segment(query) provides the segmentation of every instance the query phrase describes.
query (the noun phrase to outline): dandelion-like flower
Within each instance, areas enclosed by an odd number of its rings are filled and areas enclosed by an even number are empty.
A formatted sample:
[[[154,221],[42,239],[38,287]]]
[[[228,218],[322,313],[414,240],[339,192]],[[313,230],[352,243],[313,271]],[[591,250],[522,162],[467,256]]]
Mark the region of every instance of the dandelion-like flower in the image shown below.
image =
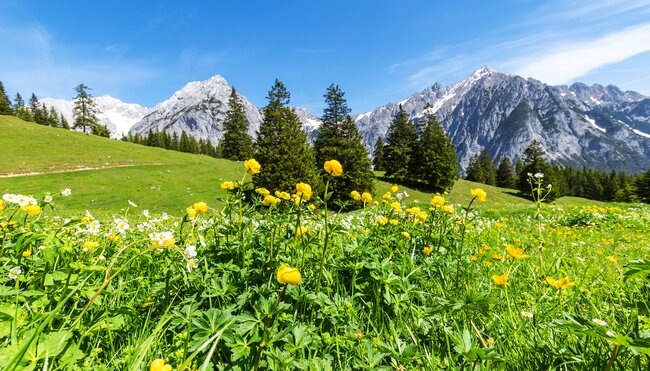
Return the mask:
[[[308,229],[307,228],[303,226],[300,226],[296,228],[296,233],[295,231],[296,237],[296,238],[300,239],[301,238],[308,232]]]
[[[471,195],[473,196],[480,201],[483,202],[486,200],[487,194],[483,189],[478,188],[476,189],[471,189]]]
[[[207,203],[203,202],[197,202],[192,205],[192,208],[198,212],[200,214],[206,214],[209,209]]]
[[[21,210],[25,211],[28,215],[37,215],[41,213],[41,209],[39,205],[34,204],[30,204],[30,205],[23,206],[22,205]]]
[[[82,250],[85,252],[91,251],[92,250],[99,246],[99,243],[95,241],[85,241],[82,246]]]
[[[516,259],[521,259],[526,258],[529,256],[524,254],[523,253],[523,249],[521,248],[517,248],[514,246],[510,244],[506,244],[506,249],[508,253],[508,256],[513,258]]]
[[[430,247],[426,246],[423,249],[423,253],[426,255],[430,255],[432,253],[432,249]]]
[[[17,266],[12,268],[11,268],[8,275],[10,279],[16,280],[18,277],[22,272],[22,271],[21,267]]]
[[[495,283],[496,284],[500,286],[508,286],[509,274],[506,273],[502,275],[493,275],[492,278]]]
[[[324,168],[326,172],[332,176],[337,177],[343,175],[343,170],[342,166],[339,161],[335,160],[329,160],[324,163]]]
[[[275,196],[281,199],[288,200],[292,199],[291,198],[290,194],[286,192],[282,191],[275,191]]]
[[[443,211],[448,214],[451,215],[453,215],[455,213],[455,209],[451,206],[450,205],[447,205],[443,206]]]
[[[261,169],[261,165],[254,159],[250,159],[245,161],[244,164],[245,170],[252,175],[259,173]]]
[[[550,277],[546,277],[546,282],[553,287],[557,289],[565,289],[571,287],[575,285],[575,283],[570,281],[567,277],[556,280],[554,278]]]
[[[384,225],[388,223],[388,218],[384,216],[382,216],[377,218],[377,222],[382,225]]]

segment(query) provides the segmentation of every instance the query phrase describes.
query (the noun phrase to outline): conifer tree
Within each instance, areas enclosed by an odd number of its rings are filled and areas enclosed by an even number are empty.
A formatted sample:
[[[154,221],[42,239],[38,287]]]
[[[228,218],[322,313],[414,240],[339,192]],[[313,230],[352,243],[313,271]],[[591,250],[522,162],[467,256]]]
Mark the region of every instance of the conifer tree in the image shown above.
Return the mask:
[[[0,80],[0,115],[14,115],[14,111],[12,108],[11,102],[6,92],[2,82]]]
[[[496,185],[500,187],[514,189],[517,185],[517,179],[515,171],[511,161],[508,157],[504,157],[501,161],[498,167],[497,172],[496,181]]]
[[[97,115],[99,111],[92,97],[88,92],[89,88],[85,84],[81,84],[74,88],[74,89],[77,94],[74,99],[73,106],[74,125],[73,128],[76,129],[81,128],[85,134],[89,128],[92,131],[98,123]]]
[[[261,171],[253,177],[257,186],[266,188],[273,191],[289,191],[295,189],[295,185],[300,182],[308,183],[315,189],[318,185],[318,180],[313,153],[307,144],[307,137],[301,126],[299,119],[292,109],[288,107],[290,94],[282,83],[277,79],[268,94],[268,102],[264,110],[264,118],[260,126],[256,141],[254,158],[261,164]]]
[[[466,173],[466,179],[470,181],[483,183],[483,179],[485,178],[483,169],[482,164],[479,160],[478,156],[474,155],[470,159]]]
[[[483,178],[481,182],[488,185],[496,185],[496,174],[497,170],[492,158],[488,151],[484,148],[479,155],[478,160],[481,164],[481,167],[483,171]]]
[[[551,184],[550,192],[546,200],[551,201],[558,197],[557,186],[555,183],[554,171],[550,164],[547,162],[543,148],[540,142],[535,140],[524,150],[523,167],[519,174],[518,184],[518,188],[522,196],[531,198],[531,186],[529,182],[529,173],[533,176],[536,174],[543,174],[543,185],[547,186]]]
[[[430,189],[441,192],[453,186],[458,169],[458,165],[455,146],[449,139],[446,133],[433,114],[428,114],[425,122],[421,124],[418,142],[410,171],[411,179],[423,181]]]
[[[345,93],[337,85],[331,84],[324,95],[326,106],[323,113],[321,126],[313,146],[316,167],[321,169],[326,161],[334,159],[340,162],[344,170],[344,176],[331,179],[332,201],[349,199],[350,192],[354,190],[372,193],[374,176],[370,159],[362,141],[362,137],[350,115],[350,110],[344,97]]]
[[[60,117],[60,119],[61,127],[67,130],[70,130],[71,128],[68,121],[63,115],[61,112]]]
[[[386,176],[391,177],[401,184],[409,178],[409,165],[414,154],[413,150],[417,144],[417,137],[416,130],[408,114],[400,104],[399,111],[391,123],[386,136],[386,145],[384,149],[384,157],[383,159]]]
[[[29,110],[31,115],[36,123],[43,125],[44,125],[46,120],[45,119],[42,114],[42,111],[41,106],[37,97],[33,92],[32,94],[29,103]]]
[[[650,169],[644,173],[636,180],[635,185],[635,193],[639,200],[645,203],[650,203]]]
[[[385,143],[382,137],[378,137],[376,141],[374,146],[373,157],[373,170],[380,171],[384,170],[383,160],[384,154],[384,149]]]
[[[105,124],[97,123],[96,125],[92,126],[92,134],[103,137],[109,138],[110,136],[110,132],[108,128]]]
[[[232,88],[228,103],[229,107],[224,123],[223,122],[224,136],[221,145],[221,150],[223,158],[239,161],[246,160],[252,157],[253,153],[253,141],[248,132],[250,124],[245,114],[244,108],[238,95],[234,87]]]
[[[59,119],[59,115],[57,111],[56,111],[54,107],[50,107],[48,114],[48,121],[50,126],[58,128],[61,127],[61,123]]]
[[[29,111],[29,110],[25,105],[25,103],[20,93],[16,93],[16,95],[14,99],[14,109],[16,117],[17,117],[25,121],[33,122],[35,120]]]

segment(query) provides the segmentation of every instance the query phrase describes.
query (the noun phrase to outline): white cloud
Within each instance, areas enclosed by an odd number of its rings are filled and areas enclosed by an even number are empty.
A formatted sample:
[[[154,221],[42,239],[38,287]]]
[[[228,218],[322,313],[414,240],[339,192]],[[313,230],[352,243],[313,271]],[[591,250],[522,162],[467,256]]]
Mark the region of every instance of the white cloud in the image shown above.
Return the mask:
[[[568,82],[576,78],[583,76],[600,67],[625,60],[631,57],[650,51],[650,22],[612,33],[594,40],[590,40],[582,42],[574,42],[556,46],[551,50],[543,52],[529,58],[515,60],[513,70],[515,74],[527,77],[533,77],[547,83],[560,84]]]

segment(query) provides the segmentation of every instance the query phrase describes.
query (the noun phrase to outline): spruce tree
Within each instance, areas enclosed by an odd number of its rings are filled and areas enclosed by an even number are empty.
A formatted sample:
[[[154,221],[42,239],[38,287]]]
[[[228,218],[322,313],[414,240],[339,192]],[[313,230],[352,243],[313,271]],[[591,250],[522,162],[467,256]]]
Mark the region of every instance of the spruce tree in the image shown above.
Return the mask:
[[[386,145],[384,149],[384,156],[383,160],[386,173],[386,176],[391,177],[401,184],[409,178],[409,165],[414,154],[414,149],[417,144],[417,137],[416,130],[408,114],[400,104],[399,111],[391,123],[386,136]]]
[[[374,177],[372,170],[372,165],[362,141],[362,137],[350,115],[350,110],[344,97],[345,93],[337,85],[331,84],[328,88],[324,96],[326,104],[322,118],[322,124],[313,145],[316,167],[322,170],[324,162],[334,159],[340,162],[344,170],[344,176],[331,179],[332,201],[349,199],[350,192],[354,190],[372,193]]]
[[[494,166],[493,160],[487,149],[483,149],[479,155],[478,160],[481,164],[481,167],[483,171],[483,178],[481,182],[488,185],[496,185],[496,174],[497,170],[495,164]]]
[[[32,94],[29,101],[29,110],[31,115],[36,123],[43,125],[45,124],[45,117],[43,117],[42,112],[41,106],[37,97],[33,92]]]
[[[497,170],[496,181],[496,185],[500,187],[506,188],[515,189],[517,185],[517,180],[515,171],[511,161],[508,157],[504,157],[501,161],[499,165]]]
[[[413,180],[422,180],[430,189],[441,192],[453,186],[458,169],[458,165],[455,146],[449,139],[446,133],[433,114],[428,114],[426,118],[426,122],[421,125],[418,143],[413,159],[410,173]]]
[[[14,111],[12,108],[11,102],[6,92],[2,82],[0,80],[0,115],[14,115]]]
[[[277,79],[268,94],[268,102],[264,110],[264,118],[260,126],[256,141],[254,158],[261,164],[261,171],[253,177],[256,186],[266,188],[272,191],[289,191],[294,190],[297,183],[302,182],[310,184],[315,189],[318,185],[318,176],[314,165],[315,161],[312,150],[308,147],[306,134],[302,129],[301,122],[292,109],[288,107],[290,95],[284,85]]]
[[[92,97],[93,96],[87,92],[91,89],[82,83],[76,87],[74,89],[77,94],[74,99],[73,103],[74,129],[81,128],[85,134],[88,129],[93,130],[98,123],[97,115],[99,111]],[[103,132],[101,128],[99,132]]]
[[[560,196],[555,188],[556,188],[554,173],[552,166],[547,162],[543,148],[540,142],[535,140],[524,150],[524,157],[522,162],[523,166],[519,174],[518,184],[518,188],[522,196],[532,199],[531,186],[529,182],[529,174],[534,177],[535,174],[543,174],[543,185],[546,186],[551,185],[550,192],[546,199],[547,201],[551,201]]]
[[[59,115],[57,111],[56,111],[54,107],[50,107],[49,111],[48,112],[48,121],[50,126],[58,128],[61,127],[61,123],[59,119]]]
[[[383,160],[384,154],[384,149],[385,143],[382,137],[378,137],[376,141],[374,146],[373,157],[373,170],[380,171],[384,170]]]
[[[25,105],[25,103],[20,93],[16,93],[14,100],[14,109],[16,117],[17,117],[25,121],[33,122],[34,119],[29,110]]]
[[[635,182],[635,193],[639,200],[645,203],[650,203],[650,170],[648,170],[639,177]]]
[[[468,181],[483,183],[484,177],[485,179],[484,172],[482,167],[482,163],[479,159],[476,155],[471,157],[466,172],[466,180],[470,180]]]
[[[246,160],[252,157],[253,153],[253,141],[248,132],[250,124],[245,114],[244,108],[238,95],[234,87],[232,88],[229,100],[229,109],[223,124],[224,134],[223,140],[220,144],[223,158],[239,161]]]
[[[71,128],[68,121],[63,115],[61,112],[60,116],[60,120],[61,126],[63,129],[70,130]]]

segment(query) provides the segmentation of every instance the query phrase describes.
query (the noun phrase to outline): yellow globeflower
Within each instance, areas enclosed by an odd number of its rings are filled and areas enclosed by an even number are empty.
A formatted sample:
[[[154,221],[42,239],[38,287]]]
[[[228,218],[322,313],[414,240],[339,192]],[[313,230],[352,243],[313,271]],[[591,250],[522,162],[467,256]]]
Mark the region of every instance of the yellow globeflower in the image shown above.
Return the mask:
[[[289,266],[283,263],[279,268],[276,274],[276,278],[279,283],[284,284],[296,285],[301,282],[302,278],[300,273],[298,269]]]
[[[386,225],[388,222],[388,218],[384,216],[382,216],[377,218],[377,222],[382,225]]]
[[[275,196],[276,196],[282,199],[286,200],[290,200],[291,199],[291,195],[290,197],[289,193],[281,191],[275,191]]]
[[[271,206],[276,204],[281,201],[277,198],[269,194],[265,196],[263,202],[261,203],[265,206]]]
[[[5,209],[5,205],[3,200],[0,200],[0,212],[4,210]]]
[[[225,181],[221,183],[220,188],[223,190],[230,190],[234,189],[235,185],[233,181]]]
[[[303,201],[304,200],[309,200],[312,196],[313,194],[311,186],[308,184],[304,183],[300,183],[296,184],[296,192],[297,196],[302,196]]]
[[[499,275],[493,275],[492,278],[495,283],[500,286],[507,286],[508,284],[509,275],[506,273],[507,274]]]
[[[443,206],[443,211],[451,215],[455,213],[455,209],[451,206],[450,205],[447,205]]]
[[[403,237],[407,238],[407,239],[411,237],[410,233],[406,231],[404,231],[401,233]]]
[[[329,160],[324,163],[324,168],[326,172],[333,176],[337,177],[342,175],[343,173],[343,169],[341,164],[336,160]]]
[[[25,205],[27,206],[22,206],[21,209],[27,213],[29,215],[37,215],[41,213],[41,209],[39,205]]]
[[[390,189],[390,192],[394,193],[398,192],[399,188],[397,185],[392,185]]]
[[[476,189],[471,189],[471,194],[480,201],[483,202],[486,200],[487,194],[483,189],[478,188]]]
[[[259,173],[261,169],[261,165],[254,159],[250,158],[252,159],[247,160],[244,162],[244,166],[247,172],[253,175]]]
[[[308,230],[307,228],[303,226],[300,226],[296,228],[296,238],[300,239],[301,238],[306,234],[307,234]]]
[[[192,208],[196,210],[198,213],[203,214],[207,213],[208,209],[209,209],[207,203],[203,202],[197,202],[192,205]]]
[[[189,206],[186,210],[187,214],[189,218],[195,218],[197,214],[197,210],[195,209],[191,206]]]
[[[364,192],[361,196],[361,200],[366,204],[367,204],[372,202],[372,197],[370,193],[366,192]]]
[[[171,371],[173,367],[169,364],[165,364],[164,360],[162,359],[156,359],[151,363],[149,371]]]
[[[254,190],[256,191],[255,192],[259,194],[264,197],[270,194],[270,190],[269,192],[266,188],[258,188]]]
[[[445,199],[441,196],[437,194],[435,195],[434,195],[431,201],[434,205],[439,206],[443,206],[445,203]]]
[[[426,255],[428,255],[432,253],[432,249],[430,247],[426,246],[423,249],[423,253]]]
[[[351,190],[350,196],[353,200],[357,201],[361,200],[361,195],[358,191],[354,190],[352,192]]]
[[[99,246],[99,243],[95,241],[85,241],[82,246],[82,250],[85,252],[90,251],[94,249]]]

